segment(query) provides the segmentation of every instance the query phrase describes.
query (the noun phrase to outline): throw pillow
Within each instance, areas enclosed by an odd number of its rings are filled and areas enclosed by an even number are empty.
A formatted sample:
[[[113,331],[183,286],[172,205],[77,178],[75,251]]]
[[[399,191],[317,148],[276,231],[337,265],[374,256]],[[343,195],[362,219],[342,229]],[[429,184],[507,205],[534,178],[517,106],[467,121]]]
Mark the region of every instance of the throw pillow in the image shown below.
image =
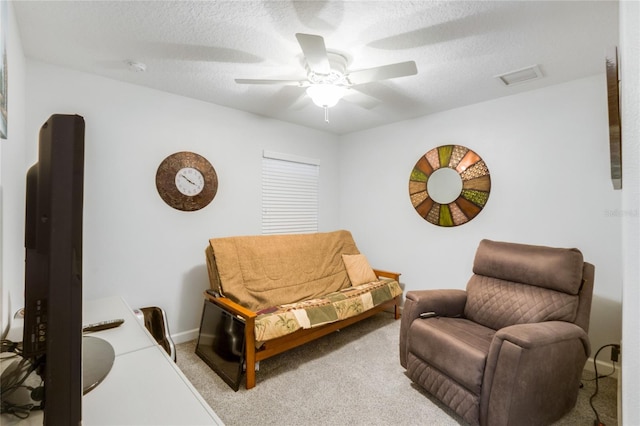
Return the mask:
[[[351,255],[342,254],[342,257],[347,273],[352,284],[352,286],[355,286],[375,281],[379,281],[365,256],[363,254]]]

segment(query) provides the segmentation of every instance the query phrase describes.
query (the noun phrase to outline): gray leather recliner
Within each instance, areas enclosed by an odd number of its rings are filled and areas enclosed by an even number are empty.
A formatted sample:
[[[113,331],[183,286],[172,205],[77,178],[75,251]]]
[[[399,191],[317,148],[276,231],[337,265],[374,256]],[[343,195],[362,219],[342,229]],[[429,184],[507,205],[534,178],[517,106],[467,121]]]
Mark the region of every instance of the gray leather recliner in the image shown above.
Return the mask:
[[[406,294],[400,333],[400,362],[409,378],[473,425],[544,425],[555,421],[571,410],[576,403],[582,372],[590,352],[588,330],[594,280],[594,266],[584,261],[580,250],[556,248],[482,240],[477,248],[472,275],[465,290],[431,290],[411,291]]]

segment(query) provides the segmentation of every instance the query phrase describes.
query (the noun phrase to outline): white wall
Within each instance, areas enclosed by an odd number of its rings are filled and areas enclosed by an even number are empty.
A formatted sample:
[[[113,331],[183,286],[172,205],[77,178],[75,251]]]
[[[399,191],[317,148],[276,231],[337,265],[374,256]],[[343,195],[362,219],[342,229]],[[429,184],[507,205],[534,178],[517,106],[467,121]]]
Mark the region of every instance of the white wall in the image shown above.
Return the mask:
[[[464,288],[470,275],[474,252],[482,238],[563,247],[579,247],[585,259],[596,266],[595,292],[591,318],[590,335],[594,350],[606,343],[619,343],[621,338],[621,193],[612,189],[609,165],[606,86],[604,74],[544,89],[520,94],[341,137],[341,177],[340,222],[342,227],[352,230],[359,247],[376,267],[399,271],[406,291],[433,288]],[[411,205],[408,193],[409,175],[419,158],[434,147],[448,144],[463,145],[477,152],[488,165],[493,183],[487,206],[470,222],[454,228],[438,227],[421,218]]]
[[[24,97],[25,89],[25,60],[11,1],[7,3],[7,20],[6,41],[8,72],[8,138],[0,141],[0,288],[1,292],[0,315],[0,335],[7,331],[11,317],[23,304],[22,290],[24,282],[24,219],[26,151],[24,133],[25,109]],[[10,289],[21,289],[12,293],[13,299],[9,293]]]
[[[638,313],[640,309],[640,119],[640,46],[637,42],[640,38],[640,2],[627,2],[620,3],[620,19],[621,37],[619,54],[620,58],[621,113],[623,166],[623,225],[622,229],[623,241],[623,301],[622,384],[622,408],[621,425],[640,425],[640,373],[640,317]]]
[[[38,129],[52,113],[78,114],[86,118],[83,264],[84,300],[119,294],[133,307],[160,306],[167,312],[173,336],[198,329],[203,298],[202,293],[208,286],[204,252],[209,237],[261,233],[261,163],[263,150],[293,154],[320,160],[320,231],[332,230],[338,227],[338,183],[337,138],[329,134],[145,88],[35,62],[27,61],[27,138],[30,158],[34,161]],[[196,152],[206,157],[216,169],[219,181],[218,193],[210,205],[196,212],[183,212],[170,208],[160,198],[155,187],[155,175],[158,166],[167,155],[183,150]],[[183,338],[195,337],[192,332]]]

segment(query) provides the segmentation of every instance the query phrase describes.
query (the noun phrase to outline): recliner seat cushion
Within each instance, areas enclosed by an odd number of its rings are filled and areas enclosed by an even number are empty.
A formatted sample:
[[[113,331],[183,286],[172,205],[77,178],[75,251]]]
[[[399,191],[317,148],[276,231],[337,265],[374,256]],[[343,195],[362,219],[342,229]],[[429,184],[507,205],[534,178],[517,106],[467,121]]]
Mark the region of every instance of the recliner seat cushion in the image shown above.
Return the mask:
[[[458,383],[476,395],[480,394],[481,385],[489,347],[495,331],[466,319],[458,318],[435,317],[433,318],[417,320],[412,323],[410,330],[409,352],[413,354],[446,375],[452,378]]]

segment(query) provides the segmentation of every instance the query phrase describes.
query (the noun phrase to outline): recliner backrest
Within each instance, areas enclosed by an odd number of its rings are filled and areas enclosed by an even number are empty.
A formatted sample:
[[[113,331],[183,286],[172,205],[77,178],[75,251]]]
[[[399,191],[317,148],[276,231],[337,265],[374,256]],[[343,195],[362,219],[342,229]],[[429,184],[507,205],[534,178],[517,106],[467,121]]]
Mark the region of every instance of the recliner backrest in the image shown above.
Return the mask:
[[[469,281],[467,287],[467,302],[465,308],[465,317],[486,326],[497,330],[508,325],[557,320],[575,322],[580,304],[580,292],[583,282],[583,271],[584,263],[582,253],[576,249],[566,249],[482,240],[476,253],[473,269],[474,274]]]

